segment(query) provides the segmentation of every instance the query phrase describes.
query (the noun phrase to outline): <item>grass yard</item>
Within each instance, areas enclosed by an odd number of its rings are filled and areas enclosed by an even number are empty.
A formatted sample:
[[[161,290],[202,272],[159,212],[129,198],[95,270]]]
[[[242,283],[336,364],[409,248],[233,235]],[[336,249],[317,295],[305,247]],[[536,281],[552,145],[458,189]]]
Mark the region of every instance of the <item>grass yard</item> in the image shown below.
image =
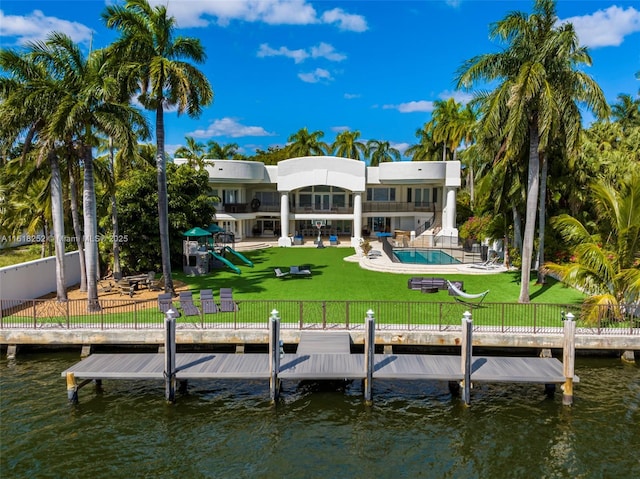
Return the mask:
[[[237,260],[231,259],[241,269],[242,274],[238,275],[227,268],[217,269],[208,275],[199,277],[187,276],[181,273],[174,273],[175,278],[185,282],[196,295],[203,289],[212,289],[216,295],[220,287],[232,287],[237,300],[353,300],[455,302],[454,298],[444,291],[432,294],[425,294],[407,288],[409,278],[416,276],[435,276],[453,280],[463,280],[465,290],[470,293],[477,293],[490,289],[484,301],[494,303],[517,303],[520,291],[520,275],[518,271],[486,275],[436,274],[432,275],[398,274],[377,272],[361,269],[357,263],[344,261],[345,257],[354,253],[352,248],[294,248],[273,248],[243,253],[256,267],[250,268]],[[584,295],[550,278],[544,286],[536,285],[533,275],[530,292],[532,303],[580,304]],[[293,265],[306,266],[312,271],[311,278],[297,277],[279,278],[275,277],[274,268],[280,268],[285,272]]]
[[[41,257],[41,245],[31,245],[27,246],[23,246],[12,248],[6,248],[0,249],[0,267],[9,266],[42,258]]]

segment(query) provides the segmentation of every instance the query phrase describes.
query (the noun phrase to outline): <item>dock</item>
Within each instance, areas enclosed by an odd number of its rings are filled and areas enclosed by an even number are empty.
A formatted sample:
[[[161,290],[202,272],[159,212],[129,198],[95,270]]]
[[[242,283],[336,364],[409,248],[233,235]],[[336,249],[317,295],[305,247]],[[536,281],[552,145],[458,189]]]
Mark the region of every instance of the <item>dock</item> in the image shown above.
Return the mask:
[[[246,354],[224,353],[175,353],[175,345],[168,344],[164,353],[92,354],[61,373],[67,378],[68,390],[74,391],[76,400],[79,387],[75,381],[82,378],[84,384],[92,381],[113,380],[161,380],[167,383],[167,398],[173,400],[173,388],[176,381],[184,385],[190,380],[234,379],[239,380],[270,380],[273,400],[277,398],[281,381],[363,380],[365,384],[365,399],[370,400],[372,382],[376,380],[423,380],[446,381],[464,388],[463,399],[469,405],[470,383],[529,383],[544,384],[546,388],[558,384],[566,384],[571,380],[570,388],[579,379],[573,373],[572,354],[565,352],[565,363],[553,358],[485,356],[473,357],[471,353],[470,319],[466,317],[469,337],[463,333],[461,355],[397,354],[373,354],[374,341],[366,345],[364,354],[351,352],[350,336],[347,332],[303,331],[296,353],[284,354],[279,337],[279,322],[272,321],[272,340],[269,354],[260,353]],[[375,338],[371,317],[371,338]],[[167,336],[171,339],[171,328],[169,324]]]

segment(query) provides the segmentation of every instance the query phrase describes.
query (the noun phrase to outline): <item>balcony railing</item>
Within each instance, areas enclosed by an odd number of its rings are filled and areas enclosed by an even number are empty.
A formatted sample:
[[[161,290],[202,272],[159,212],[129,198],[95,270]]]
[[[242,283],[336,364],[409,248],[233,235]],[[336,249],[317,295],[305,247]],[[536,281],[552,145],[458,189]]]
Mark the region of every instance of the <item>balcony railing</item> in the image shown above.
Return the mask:
[[[418,203],[394,202],[365,202],[363,205],[363,212],[368,213],[378,212],[383,213],[420,212],[434,212],[435,204],[426,202]],[[257,210],[252,209],[250,203],[228,203],[219,207],[218,212],[225,213],[243,213],[255,211],[264,212],[271,212],[275,213],[279,212],[281,207],[280,203],[261,203]],[[333,206],[329,208],[317,208],[308,204],[307,206],[290,206],[290,212],[298,214],[308,213],[329,214],[353,214],[353,206]]]

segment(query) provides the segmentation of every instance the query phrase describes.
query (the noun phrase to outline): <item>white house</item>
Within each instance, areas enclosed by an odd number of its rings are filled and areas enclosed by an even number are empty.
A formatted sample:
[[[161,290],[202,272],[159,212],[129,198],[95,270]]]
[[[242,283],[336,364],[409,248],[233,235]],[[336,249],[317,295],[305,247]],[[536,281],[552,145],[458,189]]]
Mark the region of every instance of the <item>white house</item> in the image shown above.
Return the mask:
[[[352,245],[357,246],[362,238],[401,231],[408,236],[428,239],[426,246],[436,245],[451,246],[457,244],[456,211],[456,193],[460,185],[460,161],[412,162],[388,162],[376,167],[367,167],[363,161],[331,156],[311,156],[284,160],[273,166],[254,161],[214,160],[206,167],[214,193],[222,201],[217,205],[216,222],[239,239],[250,237],[277,236],[280,246],[292,246],[294,237],[317,236],[316,221],[321,220],[326,224],[322,228],[322,235],[336,235],[344,241],[349,238]],[[176,164],[186,163],[185,159],[175,159]]]

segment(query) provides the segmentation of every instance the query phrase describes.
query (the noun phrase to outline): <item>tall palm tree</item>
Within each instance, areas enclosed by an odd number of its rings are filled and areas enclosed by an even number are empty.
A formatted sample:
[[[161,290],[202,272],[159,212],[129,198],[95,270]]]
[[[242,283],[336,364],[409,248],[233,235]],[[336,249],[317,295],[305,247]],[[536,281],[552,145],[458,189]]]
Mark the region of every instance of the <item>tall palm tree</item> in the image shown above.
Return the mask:
[[[124,6],[116,5],[107,6],[102,16],[108,27],[118,30],[121,35],[110,47],[115,58],[123,62],[122,71],[126,71],[129,85],[136,84],[140,87],[138,99],[145,108],[155,111],[156,123],[156,154],[158,193],[158,213],[163,275],[165,279],[165,292],[173,292],[174,288],[171,273],[169,235],[165,145],[164,116],[164,107],[175,106],[178,114],[186,113],[192,117],[198,117],[204,107],[213,101],[213,92],[206,76],[189,62],[202,63],[207,58],[199,39],[175,36],[176,19],[167,15],[167,7],[162,5],[151,7],[147,0],[127,0]]]
[[[127,145],[132,150],[137,142],[137,132],[145,129],[146,121],[139,111],[129,105],[113,102],[117,95],[118,83],[110,76],[107,52],[103,50],[93,51],[85,58],[77,45],[66,35],[53,33],[44,44],[37,47],[33,54],[51,71],[55,72],[64,87],[64,91],[49,120],[45,132],[42,136],[50,142],[54,142],[58,139],[72,138],[77,147],[84,169],[83,182],[83,209],[84,223],[88,310],[95,311],[100,309],[97,293],[98,265],[96,197],[95,193],[93,148],[97,146],[96,134],[113,137],[117,144]]]
[[[405,155],[411,157],[413,161],[437,161],[440,157],[439,150],[440,146],[434,141],[431,129],[430,129],[426,123],[423,128],[417,129],[415,135],[419,140],[419,142],[411,146],[405,151]]]
[[[506,48],[499,52],[481,55],[466,61],[458,73],[458,88],[468,88],[477,80],[502,82],[486,98],[492,106],[486,112],[485,125],[504,125],[504,130],[494,129],[493,133],[504,136],[507,157],[515,160],[524,149],[528,149],[528,175],[524,238],[523,243],[520,302],[529,302],[529,278],[531,268],[540,183],[541,160],[551,141],[562,139],[569,152],[577,147],[582,118],[576,102],[583,102],[599,116],[608,116],[608,106],[601,90],[594,80],[576,67],[582,64],[591,65],[591,59],[585,47],[580,47],[572,24],[558,24],[554,0],[535,0],[532,14],[528,16],[521,12],[512,12],[491,27],[491,37],[506,42]]]
[[[580,288],[589,294],[583,308],[583,317],[590,323],[602,318],[605,312],[615,319],[621,318],[624,314],[625,304],[632,305],[640,300],[640,257],[638,253],[640,249],[640,169],[636,169],[635,174],[627,181],[612,184],[607,182],[594,183],[590,189],[597,214],[595,222],[587,225],[569,215],[561,215],[553,219],[552,223],[572,249],[576,261],[565,265],[553,263],[546,263],[543,269],[558,274],[561,280],[572,286]]]
[[[238,155],[238,149],[239,147],[237,143],[229,143],[225,145],[221,145],[217,142],[213,140],[209,140],[207,143],[208,148],[207,152],[207,156],[211,158],[218,159],[235,159]]]
[[[288,141],[290,143],[287,147],[290,155],[294,157],[299,157],[317,155],[325,155],[330,149],[326,143],[319,140],[324,136],[324,132],[318,130],[310,133],[305,126],[297,132],[289,136]]]
[[[459,145],[462,138],[461,132],[459,127],[460,105],[452,98],[445,100],[438,100],[434,102],[434,109],[432,113],[432,118],[427,124],[427,128],[432,130],[433,140],[443,145],[443,152],[442,161],[445,161],[447,157],[447,150],[451,151],[453,159],[456,160],[456,150]]]
[[[331,149],[336,156],[358,160],[365,159],[368,155],[368,151],[365,143],[358,141],[361,135],[360,131],[350,131],[346,130],[339,133],[331,147]]]
[[[371,166],[379,166],[380,163],[387,162],[399,161],[401,157],[400,152],[395,148],[391,147],[390,143],[387,141],[369,140],[367,143],[367,148],[369,152],[371,160],[370,163]]]
[[[205,163],[205,144],[198,142],[191,136],[185,136],[186,146],[182,146],[177,149],[174,154],[174,158],[183,158],[187,159],[187,164],[200,170],[204,169]]]
[[[15,145],[20,138],[25,137],[21,157],[26,160],[34,141],[36,141],[35,161],[38,166],[48,161],[51,174],[51,202],[56,269],[56,297],[58,301],[67,301],[67,296],[64,269],[64,254],[65,250],[62,182],[58,156],[55,153],[55,142],[51,139],[43,141],[42,136],[47,128],[57,103],[61,97],[65,88],[35,55],[41,44],[33,43],[27,45],[24,53],[5,49],[0,50],[0,66],[7,74],[0,76],[0,115],[3,119],[2,131],[3,141],[8,145]]]

